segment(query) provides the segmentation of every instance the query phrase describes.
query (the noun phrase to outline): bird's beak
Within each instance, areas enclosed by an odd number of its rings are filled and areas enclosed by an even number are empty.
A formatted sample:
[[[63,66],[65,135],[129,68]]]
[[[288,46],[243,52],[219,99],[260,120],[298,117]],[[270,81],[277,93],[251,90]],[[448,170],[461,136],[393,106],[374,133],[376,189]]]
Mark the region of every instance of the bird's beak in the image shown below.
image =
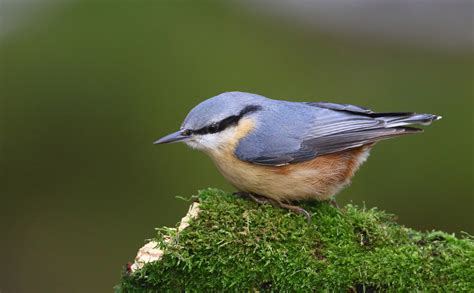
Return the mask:
[[[190,138],[189,136],[184,136],[181,131],[178,131],[171,134],[165,136],[155,141],[154,144],[158,144],[173,143],[182,141],[186,140]]]

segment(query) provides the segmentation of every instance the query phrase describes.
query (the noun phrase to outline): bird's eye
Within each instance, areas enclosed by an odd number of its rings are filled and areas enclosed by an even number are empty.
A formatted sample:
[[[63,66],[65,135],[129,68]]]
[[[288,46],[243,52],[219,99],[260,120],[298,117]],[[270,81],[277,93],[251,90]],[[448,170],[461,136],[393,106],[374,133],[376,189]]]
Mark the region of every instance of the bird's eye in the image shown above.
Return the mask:
[[[190,136],[192,133],[192,131],[188,129],[185,129],[182,133],[183,136]]]
[[[214,133],[218,132],[219,128],[219,127],[218,123],[212,123],[211,126],[210,124],[208,128],[209,132],[210,133]]]

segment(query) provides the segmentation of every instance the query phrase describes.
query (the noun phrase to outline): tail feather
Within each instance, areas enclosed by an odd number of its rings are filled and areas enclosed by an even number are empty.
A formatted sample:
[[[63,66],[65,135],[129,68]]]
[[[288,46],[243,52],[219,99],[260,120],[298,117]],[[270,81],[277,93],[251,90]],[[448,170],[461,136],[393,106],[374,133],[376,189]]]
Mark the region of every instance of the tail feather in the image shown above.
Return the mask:
[[[421,114],[411,113],[407,115],[403,113],[404,115],[397,116],[393,115],[387,116],[379,116],[378,119],[382,119],[385,123],[386,127],[390,128],[416,124],[421,125],[428,125],[437,120],[441,119],[442,117],[437,115],[429,114]]]

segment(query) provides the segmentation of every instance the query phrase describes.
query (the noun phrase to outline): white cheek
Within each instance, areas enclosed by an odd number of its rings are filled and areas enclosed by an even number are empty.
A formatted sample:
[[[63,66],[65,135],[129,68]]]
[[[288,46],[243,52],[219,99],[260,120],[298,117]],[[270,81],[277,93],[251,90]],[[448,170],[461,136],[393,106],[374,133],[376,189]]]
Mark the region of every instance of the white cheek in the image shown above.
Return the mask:
[[[204,151],[216,151],[220,149],[220,148],[224,148],[233,137],[235,133],[235,128],[230,128],[221,132],[213,134],[200,135],[196,136],[191,140],[185,143],[192,148]]]
[[[194,149],[197,149],[199,145],[195,140],[188,140],[190,141],[186,141],[185,144],[190,147]]]

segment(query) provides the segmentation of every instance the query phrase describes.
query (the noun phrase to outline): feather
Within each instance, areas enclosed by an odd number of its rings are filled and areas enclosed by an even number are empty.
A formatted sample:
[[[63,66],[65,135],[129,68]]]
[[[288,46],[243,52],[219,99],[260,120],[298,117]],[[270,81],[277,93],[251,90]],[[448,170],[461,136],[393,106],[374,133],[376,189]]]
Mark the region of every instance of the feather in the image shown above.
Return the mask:
[[[256,164],[277,166],[307,161],[323,155],[345,151],[382,140],[403,135],[420,132],[420,129],[405,126],[415,124],[427,125],[442,117],[430,114],[418,114],[410,112],[398,112],[378,113],[366,108],[347,104],[339,104],[323,102],[313,103],[299,103],[280,101],[276,104],[265,108],[259,114],[256,129],[240,141],[235,151],[236,156],[242,160]]]

